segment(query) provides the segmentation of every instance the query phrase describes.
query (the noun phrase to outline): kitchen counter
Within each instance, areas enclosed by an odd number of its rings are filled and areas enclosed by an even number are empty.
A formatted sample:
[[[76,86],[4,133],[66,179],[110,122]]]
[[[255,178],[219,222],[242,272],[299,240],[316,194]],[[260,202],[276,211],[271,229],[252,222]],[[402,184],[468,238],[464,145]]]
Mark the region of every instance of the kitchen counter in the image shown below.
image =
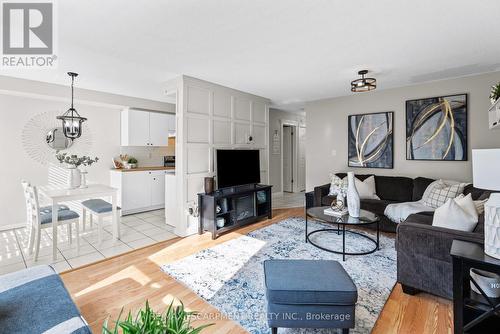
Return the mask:
[[[122,172],[126,172],[145,171],[151,171],[166,170],[170,170],[175,171],[175,167],[167,167],[160,166],[156,167],[141,167],[130,169],[112,169],[112,171]]]

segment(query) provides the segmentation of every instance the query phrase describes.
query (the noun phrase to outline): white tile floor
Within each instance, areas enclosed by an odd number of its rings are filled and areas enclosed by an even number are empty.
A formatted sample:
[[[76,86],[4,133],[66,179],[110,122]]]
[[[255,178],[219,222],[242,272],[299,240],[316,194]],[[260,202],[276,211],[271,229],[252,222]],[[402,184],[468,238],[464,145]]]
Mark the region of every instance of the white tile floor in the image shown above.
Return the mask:
[[[273,194],[272,199],[272,205],[273,209],[286,208],[305,207],[305,192],[293,193],[283,192],[285,193],[279,193]]]
[[[64,226],[59,229],[58,238],[58,261],[52,262],[52,248],[51,229],[42,230],[41,246],[38,261],[34,262],[32,256],[28,255],[28,234],[25,228],[0,232],[0,274],[16,271],[28,267],[41,264],[51,264],[59,272],[74,268],[136,249],[176,237],[165,224],[164,209],[149,212],[121,217],[121,240],[114,241],[111,233],[112,229],[110,217],[104,221],[102,243],[98,244],[97,229],[96,223],[91,230],[89,221],[86,225],[86,231],[80,231],[80,252],[76,251],[75,233],[73,233],[73,243],[69,245],[67,239],[67,230]]]

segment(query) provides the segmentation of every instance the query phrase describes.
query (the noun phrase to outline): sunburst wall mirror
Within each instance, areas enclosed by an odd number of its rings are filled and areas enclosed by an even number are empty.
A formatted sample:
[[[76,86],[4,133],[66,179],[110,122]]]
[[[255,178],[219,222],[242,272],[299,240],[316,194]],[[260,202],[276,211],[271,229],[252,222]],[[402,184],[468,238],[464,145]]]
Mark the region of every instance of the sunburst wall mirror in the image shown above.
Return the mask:
[[[87,124],[83,124],[84,130],[80,138],[73,140],[65,137],[60,121],[56,119],[58,111],[41,113],[34,116],[28,120],[23,129],[22,138],[23,147],[27,155],[33,160],[38,162],[42,165],[47,165],[58,161],[54,157],[56,151],[64,151],[70,153],[81,155],[89,155],[92,147],[92,134]]]

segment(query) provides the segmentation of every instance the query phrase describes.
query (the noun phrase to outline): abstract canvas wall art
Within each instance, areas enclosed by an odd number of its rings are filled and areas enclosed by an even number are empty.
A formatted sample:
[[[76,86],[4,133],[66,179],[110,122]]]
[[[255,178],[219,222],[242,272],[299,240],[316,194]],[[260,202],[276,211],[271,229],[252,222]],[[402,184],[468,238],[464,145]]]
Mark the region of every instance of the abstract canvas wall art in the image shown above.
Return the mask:
[[[406,150],[407,160],[422,160],[467,161],[467,94],[455,95],[445,96],[406,101]]]
[[[354,167],[379,168],[393,168],[393,126],[394,112],[381,112],[378,113],[355,115],[348,116],[348,167]]]

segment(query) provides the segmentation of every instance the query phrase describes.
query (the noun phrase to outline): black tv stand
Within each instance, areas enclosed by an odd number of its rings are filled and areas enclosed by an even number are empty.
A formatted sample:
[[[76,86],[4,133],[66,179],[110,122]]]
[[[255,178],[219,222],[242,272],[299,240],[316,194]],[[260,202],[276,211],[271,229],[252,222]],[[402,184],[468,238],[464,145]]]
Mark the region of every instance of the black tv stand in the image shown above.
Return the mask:
[[[240,186],[224,188],[217,190],[210,194],[198,193],[199,221],[199,228],[198,233],[201,234],[205,231],[210,231],[214,240],[221,234],[249,224],[252,224],[265,218],[272,219],[272,208],[271,191],[272,185],[249,184]]]

